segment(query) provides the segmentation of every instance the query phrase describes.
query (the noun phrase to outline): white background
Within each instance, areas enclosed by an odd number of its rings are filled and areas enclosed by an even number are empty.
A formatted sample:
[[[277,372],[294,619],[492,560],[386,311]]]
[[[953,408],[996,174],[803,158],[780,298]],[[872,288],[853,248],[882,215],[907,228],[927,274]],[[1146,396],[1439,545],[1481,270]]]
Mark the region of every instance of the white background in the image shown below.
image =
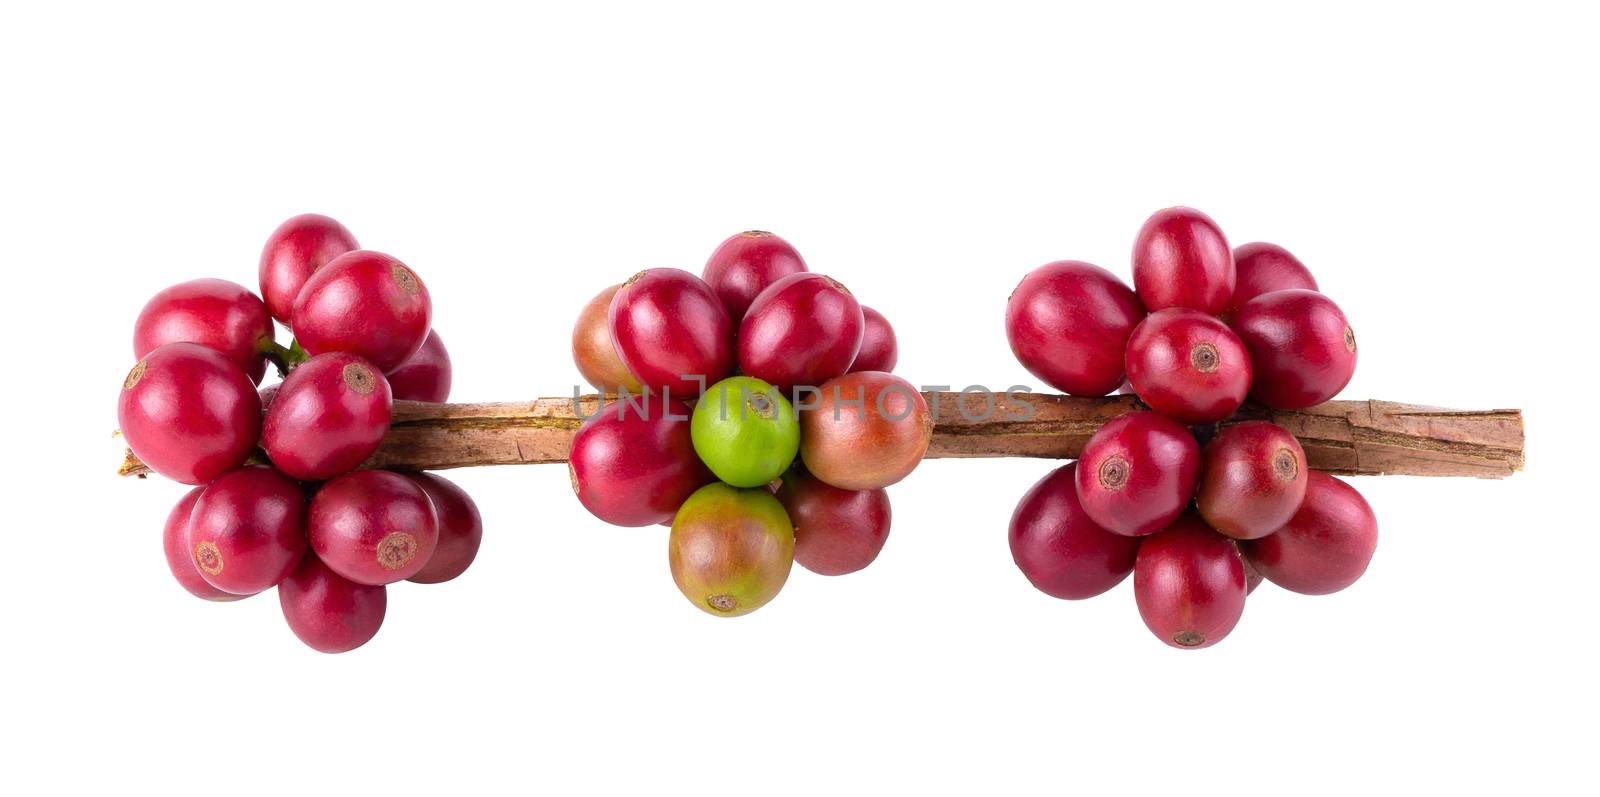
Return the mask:
[[[1224,10],[1100,3],[1089,9],[924,3],[900,8],[577,4],[548,8],[273,3],[256,10],[61,4],[0,11],[0,261],[9,339],[3,405],[4,575],[0,580],[0,791],[17,794],[158,786],[173,794],[505,792],[866,793],[1350,792],[1356,789],[1574,791],[1592,784],[1596,699],[1592,401],[1597,199],[1594,23],[1549,6],[1257,5]],[[1363,350],[1348,396],[1527,411],[1528,471],[1504,482],[1369,477],[1356,482],[1380,515],[1381,543],[1367,577],[1344,593],[1314,599],[1263,586],[1230,639],[1200,653],[1168,650],[1142,627],[1127,583],[1100,599],[1068,604],[1035,592],[1011,563],[1005,528],[1016,499],[1052,466],[1044,461],[930,461],[893,490],[894,533],[870,570],[832,580],[797,570],[776,602],[743,620],[710,619],[677,594],[666,567],[665,529],[613,529],[585,514],[556,466],[450,472],[476,496],[489,526],[478,564],[456,583],[391,588],[387,624],[367,648],[334,658],[307,650],[284,627],[274,595],[219,606],[192,599],[168,577],[157,540],[177,484],[115,479],[114,395],[131,361],[131,322],[149,294],[179,280],[214,275],[253,286],[260,243],[282,218],[313,209],[342,219],[365,245],[403,257],[427,280],[455,364],[458,401],[563,395],[576,378],[566,340],[581,303],[644,266],[699,268],[720,239],[749,227],[775,230],[897,325],[901,374],[921,384],[1033,384],[1004,342],[1002,306],[1025,271],[1056,258],[1089,259],[1127,277],[1130,242],[1147,213],[1177,203],[1209,211],[1235,243],[1271,239],[1299,253],[1355,323]]]

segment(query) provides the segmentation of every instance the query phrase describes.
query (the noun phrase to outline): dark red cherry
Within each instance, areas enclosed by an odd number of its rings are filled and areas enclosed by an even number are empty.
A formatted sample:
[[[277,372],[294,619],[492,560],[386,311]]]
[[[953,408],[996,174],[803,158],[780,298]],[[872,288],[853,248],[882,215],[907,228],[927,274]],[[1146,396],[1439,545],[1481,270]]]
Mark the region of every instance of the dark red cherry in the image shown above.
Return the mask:
[[[866,319],[858,302],[845,286],[826,276],[814,273],[798,273],[782,278],[767,288],[751,303],[740,326],[738,336],[738,360],[741,372],[787,390],[799,386],[817,387],[827,380],[847,374],[860,351]]]
[[[294,634],[309,647],[324,653],[342,653],[362,646],[378,632],[386,613],[386,587],[356,583],[340,576],[311,553],[305,557],[297,569],[279,585],[278,591],[282,613]]]
[[[422,347],[401,365],[386,375],[394,399],[442,403],[448,400],[452,379],[452,367],[448,352],[436,331],[431,329]]]
[[[313,274],[295,300],[293,328],[297,342],[312,355],[341,351],[359,356],[386,372],[397,368],[420,349],[428,336],[432,315],[431,300],[425,286],[416,273],[399,260],[380,252],[358,250],[342,255]]]
[[[326,565],[343,577],[361,584],[382,585],[410,578],[426,565],[438,543],[438,519],[430,499],[417,482],[397,473],[381,470],[368,470],[347,474],[322,485],[312,500],[308,520],[308,532],[311,548]]]
[[[1250,356],[1236,334],[1215,317],[1187,308],[1170,308],[1152,313],[1135,329],[1128,342],[1126,361],[1128,380],[1139,397],[1155,411],[1188,424],[1216,423],[1235,414],[1251,388],[1252,370]]]
[[[272,233],[263,249],[259,264],[259,279],[264,302],[273,317],[286,324],[291,324],[295,299],[306,282],[314,272],[341,255],[359,248],[356,240],[349,230],[333,219],[319,214],[304,214],[288,219]]]
[[[1318,290],[1318,284],[1307,267],[1289,251],[1278,245],[1264,242],[1253,242],[1234,248],[1234,257],[1237,277],[1234,291],[1229,304],[1229,312],[1235,312],[1249,301],[1263,294],[1285,289],[1299,289]]]
[[[608,312],[612,341],[624,366],[643,386],[655,391],[670,390],[672,399],[685,400],[697,397],[702,390],[731,373],[734,363],[733,328],[723,303],[700,278],[679,269],[658,268],[642,271],[624,283],[613,298]]]
[[[135,358],[141,358],[163,344],[175,342],[197,343],[225,354],[258,384],[265,372],[264,348],[274,340],[274,328],[271,317],[261,299],[239,284],[219,279],[197,279],[173,286],[159,292],[146,303],[135,324],[133,345]]]
[[[793,525],[794,537],[794,560],[814,573],[832,576],[856,572],[871,564],[882,550],[890,530],[892,514],[887,492],[883,489],[847,490],[831,486],[800,469],[795,469],[783,475],[776,496],[783,505]]]
[[[1211,527],[1228,536],[1238,539],[1254,539],[1276,532],[1297,512],[1305,495],[1308,473],[1304,452],[1298,440],[1284,428],[1265,421],[1249,421],[1228,426],[1219,431],[1204,449],[1197,493],[1197,510]]]
[[[1325,295],[1302,288],[1267,293],[1248,302],[1232,316],[1231,325],[1251,355],[1253,372],[1252,396],[1262,403],[1277,409],[1303,409],[1334,398],[1352,378],[1357,363],[1357,345],[1351,326],[1340,308]]]
[[[898,350],[896,337],[892,327],[884,316],[873,308],[862,306],[864,322],[862,343],[855,360],[848,371],[852,372],[875,371],[892,372],[898,360]]]
[[[773,233],[762,231],[748,231],[732,236],[719,245],[707,262],[702,277],[723,303],[733,326],[737,328],[751,302],[768,286],[787,275],[808,271],[805,262],[792,245]]]
[[[370,363],[351,353],[318,354],[295,368],[283,382],[266,415],[261,444],[274,464],[293,477],[307,481],[323,481],[355,469],[377,450],[388,428],[392,413],[391,391],[385,377]]]
[[[1053,597],[1072,600],[1088,598],[1108,591],[1132,572],[1141,539],[1109,532],[1100,527],[1084,512],[1077,496],[1075,482],[1076,463],[1070,463],[1053,471],[1030,488],[1018,504],[1011,518],[1009,533],[1012,555],[1018,567],[1036,588]]]
[[[664,402],[658,394],[605,403],[598,414],[586,420],[575,435],[569,455],[569,474],[573,490],[585,508],[603,521],[620,526],[647,526],[671,520],[684,500],[697,489],[715,479],[694,450],[690,430],[690,409],[679,401]]]
[[[1135,290],[1145,307],[1152,312],[1171,307],[1184,307],[1215,315],[1226,311],[1236,283],[1236,270],[1229,244],[1217,224],[1203,212],[1185,207],[1173,207],[1156,212],[1144,223],[1137,236],[1132,255]]]
[[[1200,462],[1200,450],[1192,434],[1180,423],[1155,413],[1142,411],[1125,414],[1103,425],[1085,445],[1075,475],[1078,497],[1086,514],[1104,529],[1133,537],[1153,534],[1171,523],[1184,511],[1194,493]]]
[[[267,466],[250,466],[233,471],[211,483],[197,501],[191,516],[188,544],[192,560],[206,582],[219,589],[237,595],[253,595],[277,584],[293,570],[307,550],[305,497],[300,484]]]
[[[420,571],[409,577],[409,581],[428,584],[445,582],[460,576],[473,562],[480,547],[483,531],[481,514],[472,498],[458,485],[436,474],[428,473],[406,473],[428,496],[436,512],[439,530],[438,542],[432,555]]]
[[[204,580],[191,554],[189,539],[189,528],[194,506],[206,487],[200,486],[191,489],[170,512],[163,529],[163,542],[164,554],[170,571],[180,586],[196,597],[211,601],[224,602],[239,600],[246,596],[232,594],[219,589]]]
[[[1028,371],[1056,389],[1078,396],[1104,396],[1117,389],[1124,379],[1124,353],[1130,334],[1146,313],[1133,291],[1105,269],[1079,261],[1058,261],[1033,270],[1021,281],[1008,300],[1005,323],[1007,338],[1016,357]]]
[[[1304,499],[1298,511],[1282,528],[1262,538],[1240,542],[1240,548],[1253,567],[1274,584],[1301,594],[1319,595],[1337,592],[1353,584],[1367,569],[1376,547],[1378,531],[1375,515],[1366,500],[1349,484],[1325,473],[1312,471],[1309,475]]]
[[[1139,611],[1149,630],[1169,646],[1186,649],[1207,647],[1221,640],[1235,627],[1242,614],[1248,590],[1244,566],[1234,542],[1211,529],[1194,513],[1186,513],[1169,527],[1143,540],[1134,569],[1134,592]]]
[[[185,484],[205,484],[242,465],[254,450],[262,428],[260,400],[253,383],[240,367],[219,352],[192,342],[163,344],[138,362],[126,377],[118,402],[118,421],[123,438],[140,460],[157,473]]]

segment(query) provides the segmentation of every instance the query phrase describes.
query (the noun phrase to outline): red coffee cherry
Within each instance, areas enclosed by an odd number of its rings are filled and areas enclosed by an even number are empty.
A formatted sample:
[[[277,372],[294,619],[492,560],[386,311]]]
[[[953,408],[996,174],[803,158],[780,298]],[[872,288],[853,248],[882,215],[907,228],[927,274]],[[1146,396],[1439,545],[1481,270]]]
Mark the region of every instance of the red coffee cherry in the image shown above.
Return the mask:
[[[160,346],[138,362],[126,377],[118,401],[118,423],[124,439],[140,460],[157,473],[185,484],[205,484],[242,465],[255,449],[262,423],[259,394],[247,374],[223,354],[196,343],[179,342]]]
[[[191,516],[188,540],[190,557],[206,582],[219,589],[240,596],[255,594],[276,585],[294,569],[307,550],[305,498],[300,485],[269,466],[249,466],[232,472],[212,482],[198,500]]]
[[[761,292],[783,277],[808,271],[804,260],[792,245],[773,233],[762,231],[747,231],[730,237],[720,244],[707,261],[701,277],[723,303],[733,326],[737,328],[750,305]]]
[[[1136,328],[1129,339],[1126,356],[1127,379],[1138,396],[1155,411],[1188,424],[1216,423],[1233,415],[1247,397],[1253,377],[1249,352],[1227,325],[1210,315],[1183,308],[1171,308],[1152,313]]]
[[[1249,301],[1233,315],[1231,325],[1250,353],[1253,371],[1252,396],[1262,403],[1277,409],[1303,409],[1331,399],[1350,381],[1356,367],[1357,351],[1355,336],[1345,315],[1331,299],[1314,291],[1295,289],[1268,293]]]
[[[413,577],[427,564],[438,543],[438,516],[426,492],[413,480],[392,471],[368,470],[344,475],[321,486],[311,503],[308,524],[309,543],[319,558],[336,573],[359,584],[384,585]]]
[[[783,505],[793,525],[794,535],[794,560],[814,573],[831,576],[856,572],[871,564],[881,551],[889,534],[892,514],[887,492],[883,489],[847,490],[831,486],[797,468],[783,475],[776,496]]]
[[[160,346],[172,342],[196,343],[218,351],[238,365],[254,382],[259,383],[265,371],[264,346],[274,341],[274,329],[271,317],[261,299],[239,284],[219,279],[196,279],[164,289],[146,303],[135,324],[133,345],[135,358],[141,358]]]
[[[376,635],[386,615],[386,587],[360,584],[340,576],[311,553],[304,558],[297,569],[279,585],[278,593],[282,612],[291,630],[306,645],[322,653],[341,653],[360,647]]]
[[[1023,279],[1008,299],[1005,324],[1008,341],[1016,357],[1030,373],[1057,389],[1076,396],[1102,396],[1113,392],[1124,382],[1124,351],[1133,328],[1145,317],[1145,310],[1132,290],[1103,268],[1077,261],[1057,261],[1033,270]]]
[[[693,449],[690,428],[690,409],[679,401],[665,402],[659,394],[632,397],[628,402],[614,401],[603,406],[596,415],[586,420],[574,437],[569,456],[569,473],[573,490],[586,509],[605,522],[620,526],[646,526],[670,521],[686,498],[701,486],[716,480]]]
[[[621,286],[608,308],[609,327],[613,342],[624,366],[644,387],[657,392],[670,388],[672,399],[689,400],[730,373],[734,365],[733,331],[726,309],[709,286],[693,274],[677,269],[659,268],[641,271]]]
[[[1041,591],[1056,598],[1074,600],[1092,597],[1108,591],[1122,581],[1133,569],[1141,539],[1110,532],[1100,527],[1084,512],[1077,496],[1075,481],[1077,463],[1070,463],[1053,471],[1030,488],[1018,504],[1011,518],[1009,530],[1010,546],[1015,563],[1032,584]]]
[[[1375,550],[1378,532],[1376,518],[1370,506],[1354,488],[1335,477],[1313,470],[1309,475],[1304,499],[1298,511],[1282,528],[1267,536],[1242,542],[1239,547],[1253,567],[1274,584],[1301,594],[1319,595],[1337,592],[1354,583],[1366,571]]]
[[[379,252],[359,250],[344,254],[314,273],[307,281],[295,301],[293,328],[297,341],[311,355],[342,351],[360,356],[386,373],[400,366],[421,348],[430,330],[432,316],[431,299],[423,282],[414,271],[397,259]]]
[[[481,543],[483,528],[481,515],[475,503],[464,489],[442,476],[426,472],[402,474],[416,483],[428,496],[436,512],[439,530],[438,542],[432,555],[420,570],[407,579],[412,582],[425,584],[440,583],[454,579],[463,573],[475,559]]]
[[[1249,301],[1263,294],[1285,289],[1299,289],[1318,290],[1318,284],[1307,267],[1289,251],[1278,245],[1264,242],[1254,242],[1235,247],[1236,284],[1229,305],[1229,313],[1235,312]]]
[[[272,317],[288,325],[292,322],[294,302],[306,282],[313,273],[341,255],[359,248],[357,241],[348,229],[333,219],[319,214],[303,214],[287,220],[274,231],[264,246],[259,263],[259,279],[262,298]]]
[[[170,512],[163,529],[163,542],[164,554],[170,571],[179,584],[192,595],[210,601],[225,602],[239,600],[246,596],[233,594],[220,590],[204,580],[191,554],[189,539],[189,529],[194,506],[206,488],[202,486],[191,489]]]
[[[873,308],[862,306],[864,325],[861,347],[849,370],[853,372],[871,371],[892,372],[898,360],[898,350],[896,337],[892,327],[884,316]]]
[[[1130,536],[1151,535],[1172,523],[1181,514],[1193,496],[1200,465],[1200,450],[1192,434],[1182,424],[1155,413],[1140,411],[1126,414],[1103,425],[1086,443],[1075,473],[1078,499],[1089,518],[1106,530]]]
[[[1234,542],[1207,527],[1196,514],[1186,513],[1169,527],[1143,540],[1134,569],[1134,593],[1140,613],[1150,631],[1169,646],[1187,649],[1205,648],[1221,640],[1235,627],[1242,614],[1248,590],[1244,566]]]
[[[1216,316],[1226,310],[1236,285],[1236,272],[1232,252],[1224,235],[1212,219],[1200,211],[1182,206],[1157,211],[1144,223],[1135,241],[1132,259],[1135,290],[1150,313],[1171,307],[1185,307]]]
[[[261,443],[274,464],[286,473],[304,481],[323,481],[353,470],[375,452],[388,429],[393,410],[389,384],[376,367],[354,354],[330,353],[313,357],[292,370],[273,399],[265,420]]]
[[[750,305],[740,325],[738,335],[738,360],[741,372],[787,390],[799,386],[814,387],[848,372],[858,355],[864,338],[865,318],[859,303],[846,287],[827,276],[810,272],[788,275],[769,286]]]
[[[448,351],[436,331],[430,331],[422,347],[401,365],[387,374],[386,378],[390,386],[393,399],[442,403],[448,400],[452,381],[453,371]]]
[[[1298,510],[1305,495],[1309,472],[1302,447],[1297,439],[1284,428],[1265,421],[1249,421],[1228,426],[1220,430],[1204,449],[1197,496],[1197,509],[1211,528],[1236,539],[1256,539],[1272,533],[1283,527]]]

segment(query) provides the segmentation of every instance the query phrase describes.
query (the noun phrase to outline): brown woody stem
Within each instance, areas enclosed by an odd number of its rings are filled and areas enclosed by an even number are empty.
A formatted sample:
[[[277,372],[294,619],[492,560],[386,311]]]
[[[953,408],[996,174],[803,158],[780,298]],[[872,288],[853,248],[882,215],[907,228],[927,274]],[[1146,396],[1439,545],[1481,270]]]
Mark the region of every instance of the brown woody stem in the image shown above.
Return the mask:
[[[1339,474],[1504,477],[1522,469],[1524,436],[1521,410],[1455,410],[1375,400],[1333,401],[1303,410],[1274,410],[1249,404],[1230,422],[1264,418],[1285,427],[1300,439],[1312,468]],[[464,467],[565,462],[573,435],[582,422],[571,398],[543,398],[528,402],[445,404],[397,401],[389,434],[365,467],[436,470]],[[991,410],[988,394],[924,393],[937,417],[928,458],[1038,457],[1059,459],[1076,457],[1089,436],[1106,421],[1144,406],[1131,396],[1084,398],[1044,394],[994,395]],[[129,451],[118,473],[142,476],[149,470]],[[598,396],[580,398],[578,407],[586,417],[598,411]]]

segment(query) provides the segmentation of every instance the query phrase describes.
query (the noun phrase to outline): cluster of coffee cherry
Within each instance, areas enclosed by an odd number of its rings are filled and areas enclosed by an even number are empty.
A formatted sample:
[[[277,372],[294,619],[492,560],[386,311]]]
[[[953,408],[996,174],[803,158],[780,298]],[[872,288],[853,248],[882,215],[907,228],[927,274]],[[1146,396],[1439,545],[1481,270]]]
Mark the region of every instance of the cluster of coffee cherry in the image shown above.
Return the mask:
[[[1009,299],[1005,326],[1013,351],[1030,373],[1068,394],[1098,397],[1129,388],[1148,408],[1111,420],[1089,439],[1078,461],[1057,469],[1033,486],[1016,507],[1009,530],[1015,563],[1038,589],[1057,598],[1082,599],[1106,592],[1133,572],[1135,600],[1147,627],[1166,643],[1183,649],[1210,646],[1230,632],[1242,614],[1245,598],[1263,578],[1294,592],[1324,595],[1347,587],[1363,574],[1376,547],[1376,518],[1361,495],[1340,479],[1308,469],[1303,448],[1288,430],[1266,421],[1228,422],[1248,398],[1274,409],[1302,409],[1331,399],[1349,382],[1356,364],[1356,339],[1341,309],[1322,294],[1307,268],[1283,247],[1257,242],[1232,249],[1214,221],[1199,211],[1182,207],[1159,211],[1143,224],[1132,251],[1133,290],[1102,268],[1076,261],[1053,262],[1028,274]]]
[[[652,268],[601,292],[582,310],[573,332],[573,357],[585,380],[603,394],[601,404],[574,437],[569,459],[571,484],[582,505],[601,520],[620,526],[670,525],[669,565],[678,588],[692,603],[714,616],[741,616],[769,602],[784,585],[794,561],[819,574],[836,575],[862,570],[878,556],[890,529],[890,505],[884,488],[901,480],[918,465],[931,439],[932,421],[925,399],[910,384],[890,373],[897,360],[897,344],[890,324],[833,279],[810,271],[796,249],[775,234],[751,231],[730,237],[713,252],[701,277],[673,268]]]
[[[164,546],[171,573],[188,592],[207,600],[232,601],[277,587],[283,614],[297,637],[320,652],[342,652],[358,647],[374,637],[386,613],[386,585],[402,580],[431,584],[454,579],[471,564],[481,542],[482,520],[471,498],[454,483],[432,474],[356,469],[376,451],[390,424],[393,399],[443,402],[451,389],[451,364],[441,339],[431,330],[432,304],[423,282],[406,264],[386,254],[360,249],[348,230],[330,217],[310,214],[290,218],[271,235],[260,259],[260,296],[231,281],[201,278],[162,290],[145,305],[134,327],[134,353],[138,361],[124,381],[118,404],[119,428],[130,449],[154,472],[195,487],[178,502],[165,523]],[[284,377],[281,383],[256,390],[270,359]],[[274,318],[293,330],[291,347],[276,343]]]

